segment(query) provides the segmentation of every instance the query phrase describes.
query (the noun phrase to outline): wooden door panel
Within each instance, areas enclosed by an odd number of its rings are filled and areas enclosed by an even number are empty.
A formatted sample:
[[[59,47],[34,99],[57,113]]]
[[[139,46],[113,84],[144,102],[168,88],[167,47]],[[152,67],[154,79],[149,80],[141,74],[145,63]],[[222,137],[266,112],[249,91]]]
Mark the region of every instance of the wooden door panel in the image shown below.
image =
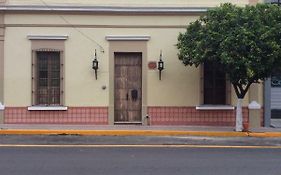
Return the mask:
[[[127,89],[127,79],[126,78],[118,77],[117,79],[116,77],[115,88],[116,89]]]
[[[129,97],[129,94],[128,94],[126,89],[117,89],[115,90],[115,94],[119,94],[117,95],[115,95],[115,100],[126,100],[126,102]]]
[[[126,110],[115,110],[115,121],[128,121],[128,114]]]
[[[123,100],[117,100],[121,102],[120,103],[116,103],[115,108],[117,110],[127,110],[128,108],[128,104],[126,99],[121,99]]]
[[[115,69],[115,77],[126,77],[128,73],[127,70],[128,72],[128,68],[124,66],[118,65],[120,66],[116,66]]]
[[[127,84],[128,88],[134,89],[135,88],[142,88],[140,87],[141,81],[137,80],[134,78],[128,78],[127,82],[128,80]]]
[[[137,111],[129,110],[128,113],[128,121],[130,122],[139,121],[140,112],[138,109]]]
[[[115,121],[134,122],[141,121],[142,97],[142,58],[141,53],[115,53],[115,111]],[[134,91],[134,97],[138,97],[133,99],[132,92]]]
[[[132,80],[138,80],[138,79],[141,75],[141,70],[139,66],[141,65],[135,65],[133,66],[128,67],[128,71],[127,69],[128,73],[128,78]]]
[[[127,107],[129,111],[132,110],[132,111],[135,110],[140,110],[141,108],[141,104],[142,106],[141,101],[142,100],[139,100],[135,101],[128,103]]]

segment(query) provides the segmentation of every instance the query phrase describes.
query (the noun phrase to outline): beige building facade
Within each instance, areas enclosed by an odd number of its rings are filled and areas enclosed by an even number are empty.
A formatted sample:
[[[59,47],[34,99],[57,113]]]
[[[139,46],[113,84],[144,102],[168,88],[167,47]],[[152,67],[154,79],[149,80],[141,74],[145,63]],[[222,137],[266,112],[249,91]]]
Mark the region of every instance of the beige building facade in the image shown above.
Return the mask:
[[[235,112],[236,96],[228,81],[225,85],[225,99],[224,104],[204,104],[203,71],[203,67],[186,67],[178,60],[176,44],[179,33],[184,31],[189,22],[194,21],[209,8],[217,6],[222,3],[234,1],[220,0],[191,1],[181,0],[158,0],[152,1],[142,0],[138,1],[124,0],[120,1],[110,0],[106,1],[96,0],[63,0],[59,1],[49,0],[2,0],[0,4],[0,99],[2,106],[0,110],[0,123],[81,124],[111,124],[192,125],[234,126],[235,120]],[[254,100],[263,106],[263,89],[262,85],[251,87],[249,95],[245,97],[243,111],[245,123],[249,122],[249,113],[248,104]],[[236,4],[243,6],[257,3],[257,0],[236,0]],[[158,68],[160,57],[164,64],[164,68],[161,72]],[[262,117],[264,113],[260,109],[258,113]],[[97,62],[93,62],[96,57]]]

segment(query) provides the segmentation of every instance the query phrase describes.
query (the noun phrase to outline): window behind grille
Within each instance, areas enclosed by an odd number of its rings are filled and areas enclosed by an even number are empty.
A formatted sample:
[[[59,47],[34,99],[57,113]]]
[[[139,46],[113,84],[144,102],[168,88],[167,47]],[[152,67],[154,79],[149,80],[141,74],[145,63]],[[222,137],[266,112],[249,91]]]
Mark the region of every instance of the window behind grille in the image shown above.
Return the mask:
[[[219,65],[214,62],[209,61],[205,63],[204,64],[204,104],[221,105],[226,104],[226,99],[227,101],[226,94],[226,76],[224,72],[219,69]]]
[[[36,51],[35,74],[36,72],[35,81],[36,86],[35,93],[35,104],[38,105],[61,105],[61,69],[60,52],[54,51]]]

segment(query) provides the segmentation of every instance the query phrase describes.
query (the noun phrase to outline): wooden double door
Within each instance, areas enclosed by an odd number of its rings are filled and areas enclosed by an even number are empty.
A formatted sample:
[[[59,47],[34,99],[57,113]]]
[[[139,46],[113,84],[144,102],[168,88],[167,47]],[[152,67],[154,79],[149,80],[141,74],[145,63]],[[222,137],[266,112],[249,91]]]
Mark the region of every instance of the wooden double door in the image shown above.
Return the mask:
[[[114,117],[115,123],[140,123],[142,118],[141,116],[142,106],[142,53],[125,53],[115,53],[114,56],[115,61],[114,80],[115,85],[114,96]]]

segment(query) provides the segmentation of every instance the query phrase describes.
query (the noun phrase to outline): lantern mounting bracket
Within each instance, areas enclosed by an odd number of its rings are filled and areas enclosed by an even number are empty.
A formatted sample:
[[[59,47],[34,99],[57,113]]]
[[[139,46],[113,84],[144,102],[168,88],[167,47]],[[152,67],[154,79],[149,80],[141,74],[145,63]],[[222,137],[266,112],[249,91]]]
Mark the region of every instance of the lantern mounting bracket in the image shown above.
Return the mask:
[[[97,81],[97,71],[99,68],[99,63],[97,59],[97,57],[96,48],[95,51],[94,60],[92,62],[92,68],[95,72],[95,77]]]

